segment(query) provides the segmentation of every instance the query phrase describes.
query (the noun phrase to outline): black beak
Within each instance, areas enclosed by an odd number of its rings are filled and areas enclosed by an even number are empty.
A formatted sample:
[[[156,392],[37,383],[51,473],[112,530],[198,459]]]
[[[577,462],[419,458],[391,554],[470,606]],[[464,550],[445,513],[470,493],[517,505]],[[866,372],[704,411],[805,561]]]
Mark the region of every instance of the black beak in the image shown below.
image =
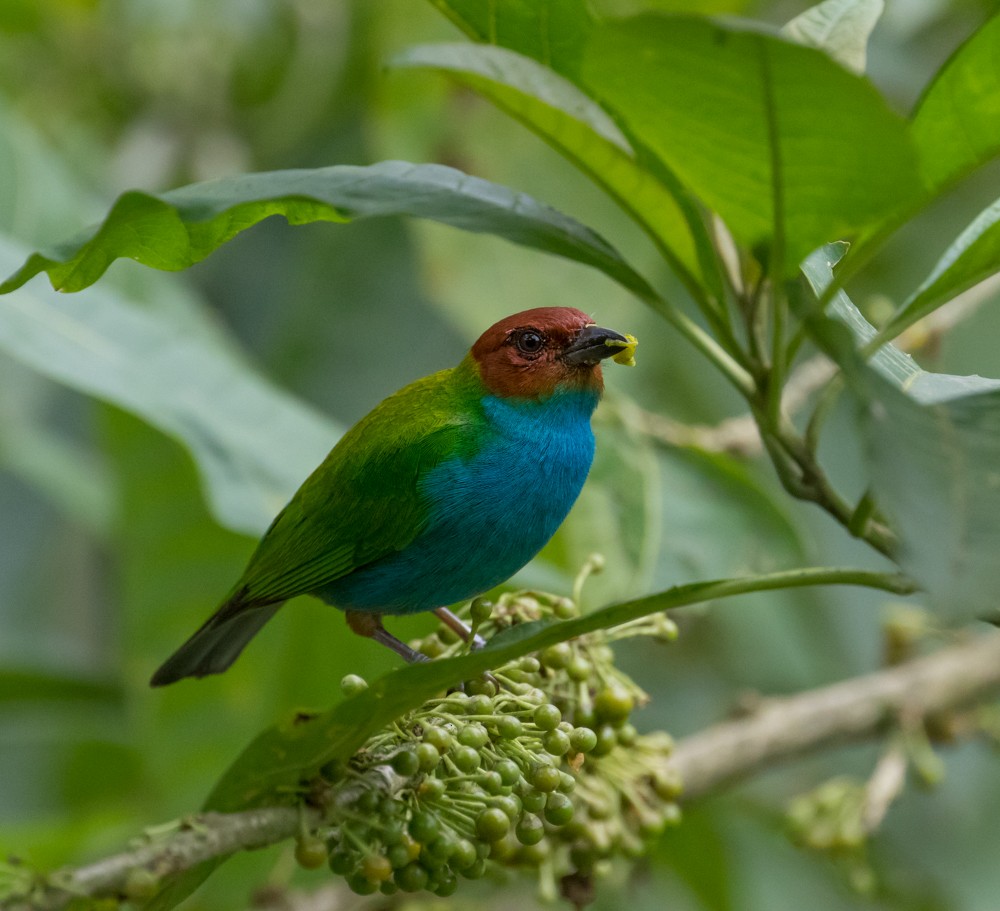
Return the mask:
[[[587,326],[581,330],[571,344],[562,352],[561,359],[566,363],[572,365],[595,365],[605,358],[612,357],[623,349],[619,346],[606,344],[607,340],[627,343],[627,339],[622,335],[612,330],[596,326]]]

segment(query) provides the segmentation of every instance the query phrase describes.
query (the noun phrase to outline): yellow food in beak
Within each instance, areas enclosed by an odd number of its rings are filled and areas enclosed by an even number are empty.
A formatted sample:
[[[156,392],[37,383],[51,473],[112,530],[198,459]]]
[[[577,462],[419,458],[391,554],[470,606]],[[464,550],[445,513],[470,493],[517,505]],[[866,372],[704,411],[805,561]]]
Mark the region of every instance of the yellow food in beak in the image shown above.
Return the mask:
[[[616,347],[621,349],[611,358],[618,364],[631,367],[635,365],[634,353],[638,344],[636,337],[630,334],[625,334],[626,341],[622,341],[609,339],[605,340],[605,345],[609,347]]]

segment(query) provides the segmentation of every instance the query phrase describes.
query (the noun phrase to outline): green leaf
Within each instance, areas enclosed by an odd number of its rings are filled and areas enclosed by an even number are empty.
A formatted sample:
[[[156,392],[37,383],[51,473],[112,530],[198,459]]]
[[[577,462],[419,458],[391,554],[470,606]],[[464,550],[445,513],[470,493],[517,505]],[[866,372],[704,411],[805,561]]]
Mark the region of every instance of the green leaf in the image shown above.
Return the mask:
[[[997,200],[977,216],[948,248],[919,287],[909,296],[877,334],[880,341],[894,338],[914,323],[968,288],[1000,270],[1000,200]]]
[[[572,74],[578,67],[582,48],[593,24],[593,19],[584,0],[490,0],[489,4],[478,0],[431,0],[432,4],[475,41],[509,48],[565,74]]]
[[[1000,462],[1000,390],[958,396],[948,378],[925,374],[926,395],[920,403],[872,373],[853,372],[853,390],[865,403],[861,418],[873,491],[879,506],[887,514],[900,539],[899,564],[925,587],[934,610],[949,620],[962,621],[983,613],[995,615],[1000,577],[1000,485],[996,469]]]
[[[884,0],[825,0],[790,20],[782,29],[782,34],[798,43],[820,49],[846,68],[858,74],[863,74],[866,67],[866,54],[869,37],[884,9]]]
[[[595,29],[584,60],[583,75],[597,97],[620,115],[627,127],[695,194],[720,215],[739,241],[773,263],[773,270],[790,276],[807,254],[826,241],[847,237],[884,218],[920,190],[913,152],[905,126],[868,82],[845,71],[820,51],[792,44],[773,36],[698,19],[647,15]]]
[[[18,476],[44,495],[75,522],[100,536],[106,536],[111,528],[115,511],[115,493],[113,481],[100,455],[91,447],[81,443],[53,427],[45,416],[50,408],[52,395],[58,388],[33,371],[12,360],[0,359],[0,466]]]
[[[272,215],[283,215],[292,225],[323,221],[343,223],[362,218],[395,215],[424,217],[470,231],[496,234],[514,242],[594,266],[642,297],[653,294],[647,284],[606,241],[581,224],[523,194],[444,166],[389,161],[365,167],[337,166],[312,170],[275,171],[225,178],[188,186],[156,196],[133,190],[120,196],[99,226],[48,253],[36,253],[0,287],[0,294],[15,289],[39,272],[47,271],[55,289],[75,292],[95,282],[115,258],[129,257],[154,268],[178,271],[192,265],[247,228]]]
[[[131,411],[186,446],[198,465],[212,509],[223,525],[257,535],[338,438],[339,428],[262,379],[195,309],[184,312],[170,307],[136,306],[110,290],[92,288],[73,300],[37,284],[0,299],[0,350],[56,381]],[[11,268],[23,255],[20,247],[0,239],[0,270]]]
[[[956,181],[996,155],[1000,148],[1000,68],[996,62],[1000,53],[1000,15],[994,17],[972,34],[935,76],[918,103],[912,119],[912,134],[919,157],[921,173],[930,189],[940,189]]]
[[[512,628],[495,637],[485,648],[461,657],[406,666],[375,681],[368,689],[322,713],[299,712],[255,739],[218,782],[204,805],[204,810],[228,811],[277,803],[293,803],[299,798],[301,783],[313,777],[324,763],[350,757],[372,733],[451,686],[529,653],[595,630],[607,629],[648,614],[743,593],[826,584],[864,585],[902,593],[912,590],[905,579],[865,571],[816,568],[683,585],[650,596],[610,606],[569,621],[539,621]]]
[[[888,343],[877,348],[868,363],[877,373],[918,402],[933,403],[1000,388],[1000,381],[978,376],[961,376],[933,373],[923,370],[910,355]],[[845,345],[842,335],[836,331],[836,324],[812,314],[809,323],[813,336],[828,354],[846,370],[855,369],[860,356],[859,351],[872,344],[878,333],[843,290],[838,290],[830,301],[829,310],[850,332],[856,343]],[[817,296],[821,296],[833,279],[833,266],[844,256],[846,244],[830,244],[811,254],[803,264],[802,270]]]
[[[123,699],[123,692],[120,686],[110,681],[51,672],[39,669],[18,669],[10,667],[0,667],[0,704],[7,703],[21,706],[41,701],[52,702],[87,702],[105,705],[117,705]]]
[[[412,47],[391,60],[392,66],[434,69],[488,99],[544,139],[597,183],[657,242],[678,270],[697,277],[701,270],[689,222],[697,217],[689,200],[683,209],[671,191],[638,163],[629,142],[609,115],[570,81],[532,59],[502,47],[464,44],[441,44]]]
[[[1000,462],[1000,380],[980,377],[937,374],[921,370],[909,356],[886,344],[875,353],[869,367],[857,352],[855,340],[868,343],[876,332],[842,291],[830,303],[840,322],[812,314],[807,323],[814,337],[839,364],[859,406],[858,415],[873,496],[899,539],[898,564],[924,587],[932,606],[944,618],[957,622],[996,609],[996,592],[1000,584],[1000,562],[995,558],[1000,546],[1000,489],[996,467]],[[812,256],[804,270],[819,295],[832,278],[829,269],[843,251],[830,247]]]

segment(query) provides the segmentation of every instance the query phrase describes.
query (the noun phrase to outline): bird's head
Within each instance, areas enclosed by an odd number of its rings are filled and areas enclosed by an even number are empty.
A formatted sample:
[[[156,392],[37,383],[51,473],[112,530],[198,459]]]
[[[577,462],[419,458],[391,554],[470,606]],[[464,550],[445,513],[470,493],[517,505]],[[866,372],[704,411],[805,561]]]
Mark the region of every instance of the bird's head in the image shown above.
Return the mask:
[[[471,349],[472,358],[478,365],[484,385],[493,395],[533,399],[546,398],[558,389],[588,391],[598,394],[603,390],[601,360],[634,350],[634,339],[597,325],[584,313],[574,308],[548,307],[528,310],[507,317],[486,330]]]

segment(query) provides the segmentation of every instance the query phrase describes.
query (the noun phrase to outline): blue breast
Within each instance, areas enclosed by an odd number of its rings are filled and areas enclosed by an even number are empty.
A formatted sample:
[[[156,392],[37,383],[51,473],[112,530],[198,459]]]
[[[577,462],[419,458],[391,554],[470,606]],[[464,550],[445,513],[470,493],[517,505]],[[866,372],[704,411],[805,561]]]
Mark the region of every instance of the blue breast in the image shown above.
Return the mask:
[[[321,596],[342,609],[398,614],[426,611],[470,598],[506,581],[532,558],[554,534],[576,500],[590,468],[595,450],[590,418],[598,399],[593,392],[556,393],[541,403],[488,396],[482,402],[489,430],[476,432],[481,441],[472,457],[451,459],[434,467],[420,480],[420,490],[429,507],[430,522],[408,548],[359,569],[325,587]]]

